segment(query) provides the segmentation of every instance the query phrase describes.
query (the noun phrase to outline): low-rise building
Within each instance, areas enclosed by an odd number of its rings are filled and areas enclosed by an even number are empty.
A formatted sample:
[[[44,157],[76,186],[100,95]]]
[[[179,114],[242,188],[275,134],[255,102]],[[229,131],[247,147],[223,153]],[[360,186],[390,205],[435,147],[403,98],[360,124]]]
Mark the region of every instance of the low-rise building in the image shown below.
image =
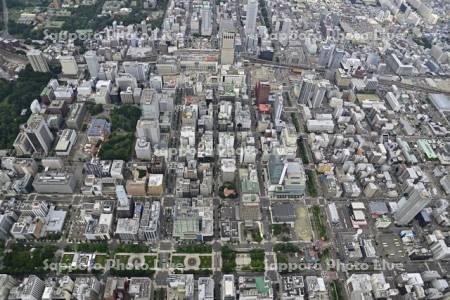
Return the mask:
[[[44,219],[40,217],[25,216],[21,216],[17,221],[12,227],[10,231],[11,235],[16,239],[21,240],[31,240],[38,239],[42,236],[43,232],[44,223]]]
[[[94,144],[101,140],[101,141],[105,141],[111,132],[111,124],[107,121],[103,119],[93,119],[90,124],[87,131],[87,135],[89,142]]]
[[[236,299],[236,294],[235,279],[234,275],[230,274],[224,274],[222,280],[222,288],[221,299],[226,300],[232,300]]]
[[[159,236],[160,224],[160,219],[161,205],[159,201],[153,201],[150,207],[150,202],[145,202],[140,222],[139,233],[138,231],[139,239],[141,240],[153,242],[158,240]]]
[[[66,124],[69,129],[73,129],[77,130],[81,129],[84,120],[86,116],[87,111],[86,107],[84,103],[73,103],[70,107],[69,113],[66,119]]]
[[[161,196],[164,192],[164,175],[162,174],[149,174],[148,181],[147,190],[147,194],[151,196]]]
[[[99,299],[102,288],[102,283],[94,276],[82,277],[78,277],[75,279],[73,292],[72,296],[76,299]]]
[[[70,153],[77,139],[77,134],[75,130],[71,129],[64,129],[61,134],[59,138],[58,142],[55,148],[56,155],[61,156],[68,156]]]
[[[294,204],[290,202],[285,202],[287,203],[274,203],[274,204],[270,206],[271,218],[272,225],[273,224],[287,224],[293,227],[297,217],[296,216],[296,210]]]
[[[49,194],[53,193],[62,194],[72,194],[75,192],[76,180],[74,175],[70,173],[64,172],[57,172],[47,171],[49,172],[38,173],[35,178],[33,182],[33,187],[36,192],[43,194]]]
[[[112,226],[113,222],[113,214],[102,213],[100,216],[91,216],[86,222],[86,226],[84,236],[85,234],[86,239],[91,240],[107,240],[111,239]]]
[[[194,299],[195,283],[193,274],[172,274],[167,277],[167,284],[168,288],[167,293],[167,299]]]
[[[263,277],[240,276],[238,280],[239,294],[239,299],[248,300],[254,299],[259,300],[272,300],[274,296],[273,293],[272,283],[268,280]]]
[[[207,300],[214,300],[214,288],[215,284],[213,279],[208,277],[199,277],[197,282],[198,284],[198,299]]]
[[[213,220],[212,198],[207,198],[199,197],[194,199],[184,198],[177,199],[173,214],[173,228],[172,237],[183,240],[197,240],[204,241],[212,238],[213,234]]]
[[[305,194],[306,184],[306,175],[302,164],[299,159],[293,160],[283,160],[282,157],[276,154],[272,154],[270,157],[267,170],[268,174],[266,184],[269,196],[275,199],[297,199],[301,197]]]

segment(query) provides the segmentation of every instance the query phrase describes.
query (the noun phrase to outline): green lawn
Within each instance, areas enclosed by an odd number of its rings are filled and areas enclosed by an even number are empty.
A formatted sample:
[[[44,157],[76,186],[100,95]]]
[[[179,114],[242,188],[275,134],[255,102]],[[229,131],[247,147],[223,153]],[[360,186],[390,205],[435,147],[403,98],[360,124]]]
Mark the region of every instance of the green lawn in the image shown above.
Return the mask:
[[[172,256],[172,266],[175,268],[184,268],[185,266],[184,261],[186,257],[187,256],[183,256],[176,255]]]
[[[309,164],[309,159],[307,154],[307,150],[304,139],[303,138],[299,138],[297,141],[298,145],[297,152],[297,157],[300,157],[302,160],[303,164]]]
[[[207,253],[211,253],[212,251],[212,246],[208,244],[193,244],[195,245],[179,246],[176,250],[176,252],[179,253],[187,253],[194,254],[198,253],[200,254]]]
[[[288,256],[286,254],[282,253],[276,253],[277,259],[277,263],[279,264],[283,263],[287,264],[288,262]]]
[[[332,299],[335,300],[343,300],[344,298],[343,294],[342,293],[342,288],[340,282],[336,280],[334,280],[330,285],[331,289]]]
[[[306,170],[307,179],[306,182],[307,190],[308,194],[312,197],[317,197],[318,195],[318,193],[316,183],[316,172],[313,170]]]
[[[146,255],[145,258],[145,263],[150,267],[148,268],[153,269],[157,266],[156,265],[157,256],[153,255]]]
[[[74,256],[74,254],[64,254],[62,258],[61,263],[66,264],[68,265],[72,263]]]
[[[291,114],[291,118],[294,126],[295,126],[297,132],[300,132],[300,123],[296,114],[297,113],[292,112]]]
[[[263,249],[254,249],[250,251],[250,256],[251,260],[250,267],[252,271],[257,272],[264,272],[265,268],[264,260],[265,258],[265,253]]]
[[[230,248],[226,246],[225,246],[221,248],[222,258],[222,271],[225,273],[232,273],[236,271],[236,252]]]
[[[283,243],[277,243],[273,248],[274,252],[289,253],[295,253],[300,251],[300,249],[295,245],[291,243],[287,243],[281,244]]]
[[[327,240],[327,231],[326,222],[323,215],[320,207],[315,205],[312,209],[313,213],[313,223],[321,239],[326,240]]]
[[[212,257],[210,256],[200,256],[200,263],[199,268],[202,269],[208,269],[212,268]]]
[[[95,258],[95,264],[102,265],[100,266],[105,267],[107,259],[108,259],[108,256],[104,255],[96,255]]]
[[[145,245],[141,244],[136,244],[138,245],[132,244],[119,244],[115,250],[115,253],[148,253],[149,251],[149,247]]]
[[[130,257],[129,255],[116,255],[115,258],[116,263],[127,265],[128,263],[128,261]]]

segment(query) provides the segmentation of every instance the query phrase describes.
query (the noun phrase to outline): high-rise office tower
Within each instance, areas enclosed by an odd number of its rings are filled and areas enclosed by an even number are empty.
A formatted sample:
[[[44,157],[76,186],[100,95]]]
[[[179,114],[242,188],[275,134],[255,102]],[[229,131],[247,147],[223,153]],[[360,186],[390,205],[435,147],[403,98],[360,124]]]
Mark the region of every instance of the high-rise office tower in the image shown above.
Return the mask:
[[[201,35],[204,36],[211,36],[212,32],[212,15],[211,8],[208,2],[204,2],[202,7],[201,10]]]
[[[329,66],[332,69],[336,69],[340,67],[340,65],[345,53],[344,50],[336,48],[334,51],[334,52],[330,61]]]
[[[133,90],[138,87],[137,79],[132,75],[128,73],[120,73],[115,77],[116,85],[122,90],[126,90],[129,86]]]
[[[292,21],[290,20],[292,19],[286,18],[283,20],[283,24],[281,29],[282,33],[289,35],[290,33]]]
[[[10,275],[4,274],[0,274],[0,299],[8,299],[8,297],[10,290],[18,285],[18,283],[16,279]]]
[[[309,106],[313,108],[319,108],[322,106],[322,102],[324,98],[326,91],[326,86],[324,83],[320,82],[314,86],[314,90],[311,101],[310,100]]]
[[[273,115],[275,123],[277,123],[281,120],[281,116],[283,109],[283,97],[281,94],[277,94],[275,97],[275,99],[273,105],[274,109],[273,110]]]
[[[24,131],[27,138],[32,148],[37,152],[41,152],[47,154],[49,151],[54,138],[43,116],[34,114],[28,119],[26,127]]]
[[[247,7],[246,16],[245,33],[248,35],[255,34],[256,32],[256,24],[258,12],[258,1],[256,0],[248,0]]]
[[[221,48],[221,54],[220,58],[221,60],[221,64],[225,65],[227,64],[229,65],[234,63],[235,49],[235,31],[234,26],[232,20],[223,20],[220,26]]]
[[[35,72],[42,72],[44,73],[49,72],[49,67],[48,65],[45,57],[40,50],[34,49],[29,51],[28,50],[27,56],[30,63],[32,67]]]
[[[142,34],[148,34],[148,27],[145,20],[144,20],[142,21],[141,22],[141,26]]]
[[[302,83],[298,100],[299,105],[300,104],[308,104],[313,94],[315,86],[315,82],[311,79],[306,78],[302,80]]]
[[[405,191],[405,196],[400,199],[398,203],[398,208],[394,215],[394,219],[396,224],[401,225],[406,225],[413,220],[414,217],[431,202],[432,198],[430,193],[420,181],[419,183],[415,184],[409,183]]]
[[[157,120],[152,120],[140,119],[137,123],[136,127],[137,137],[140,138],[144,138],[152,143],[152,145],[158,144],[160,141],[160,130],[159,121]]]
[[[271,184],[280,184],[283,180],[285,173],[285,163],[279,153],[276,153],[277,150],[274,150],[270,155],[268,165],[269,180]]]
[[[157,96],[153,95],[153,91],[150,89],[145,88],[147,89],[143,89],[141,99],[140,105],[142,113],[142,119],[153,120],[159,120],[159,116],[160,112],[159,107],[159,100]]]
[[[9,232],[12,227],[17,220],[17,215],[14,213],[5,213],[1,215],[0,216],[0,240],[6,241],[10,236]]]
[[[131,74],[138,82],[142,82],[147,81],[148,77],[149,67],[148,63],[140,62],[135,61],[133,62],[128,61],[123,63],[123,67],[125,72]]]
[[[87,51],[84,56],[91,78],[96,77],[97,77],[100,67],[99,61],[97,55],[95,51]]]
[[[255,86],[255,90],[256,100],[257,104],[263,104],[267,103],[269,97],[270,91],[271,90],[269,82],[258,82]]]
[[[35,300],[42,299],[42,297],[45,287],[44,281],[43,281],[38,277],[34,275],[30,275],[29,277],[25,278],[23,282],[20,284],[19,289],[21,291],[20,295],[20,299]]]
[[[318,62],[317,62],[320,67],[325,67],[329,66],[329,64],[332,58],[334,50],[334,45],[325,45],[321,48],[318,60]]]

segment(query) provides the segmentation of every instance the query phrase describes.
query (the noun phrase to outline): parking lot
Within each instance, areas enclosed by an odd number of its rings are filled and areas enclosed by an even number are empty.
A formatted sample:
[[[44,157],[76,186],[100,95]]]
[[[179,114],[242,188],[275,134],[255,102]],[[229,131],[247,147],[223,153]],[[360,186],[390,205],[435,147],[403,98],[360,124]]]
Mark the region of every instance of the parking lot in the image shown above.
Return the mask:
[[[381,255],[391,261],[397,262],[401,262],[407,259],[405,250],[402,242],[399,236],[391,234],[380,234],[377,238],[378,244],[383,252]]]

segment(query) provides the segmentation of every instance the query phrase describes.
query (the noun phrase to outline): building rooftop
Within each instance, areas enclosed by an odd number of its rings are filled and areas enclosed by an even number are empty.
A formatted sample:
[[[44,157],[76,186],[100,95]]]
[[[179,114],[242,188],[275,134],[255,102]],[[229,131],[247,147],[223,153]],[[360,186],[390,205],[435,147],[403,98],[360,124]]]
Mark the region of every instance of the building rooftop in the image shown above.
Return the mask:
[[[101,136],[105,133],[110,133],[111,131],[111,124],[107,121],[103,119],[93,119],[90,124],[87,132],[88,136],[97,137],[97,136]]]

